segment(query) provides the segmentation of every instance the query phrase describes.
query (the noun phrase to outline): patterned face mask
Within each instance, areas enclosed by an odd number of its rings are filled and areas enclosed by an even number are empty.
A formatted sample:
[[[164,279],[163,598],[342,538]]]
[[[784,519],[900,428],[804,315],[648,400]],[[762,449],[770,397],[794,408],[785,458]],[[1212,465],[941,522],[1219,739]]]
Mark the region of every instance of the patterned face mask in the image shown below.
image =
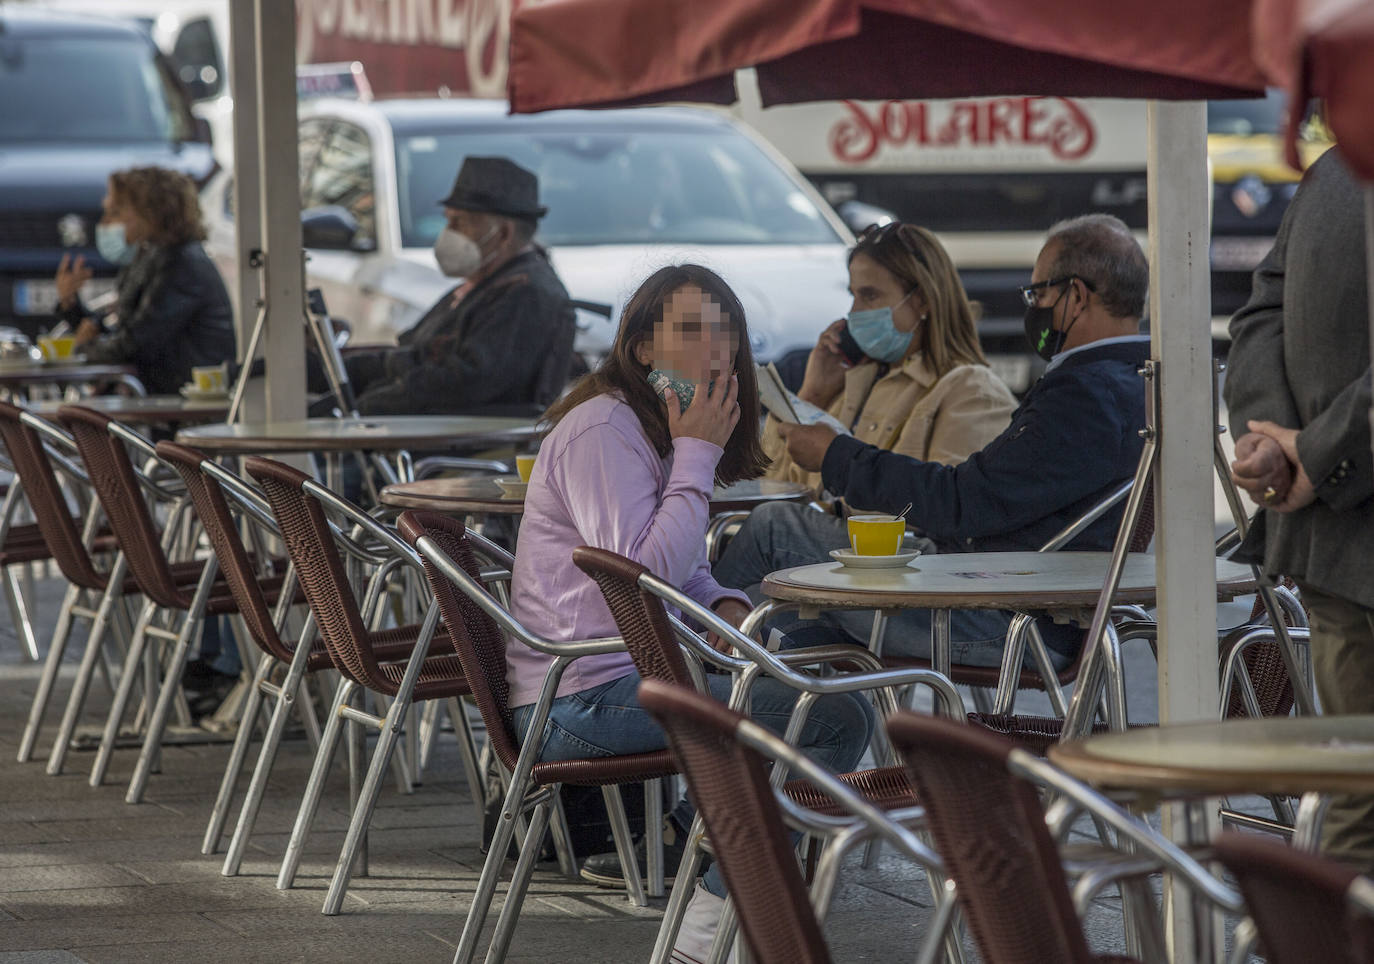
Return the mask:
[[[686,411],[694,398],[696,389],[695,383],[675,376],[665,371],[655,369],[648,372],[647,379],[661,399],[666,402],[666,392],[670,387],[678,399],[680,414]],[[713,378],[708,385],[708,391],[712,390],[715,383]]]

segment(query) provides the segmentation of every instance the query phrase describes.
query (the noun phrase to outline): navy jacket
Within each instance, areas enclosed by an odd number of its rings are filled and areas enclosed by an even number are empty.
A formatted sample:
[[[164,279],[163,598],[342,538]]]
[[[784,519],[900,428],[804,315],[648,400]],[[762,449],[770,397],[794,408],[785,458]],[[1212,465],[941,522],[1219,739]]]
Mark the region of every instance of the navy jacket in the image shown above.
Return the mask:
[[[894,513],[913,503],[907,518],[946,551],[1035,550],[1114,488],[1134,475],[1144,444],[1138,433],[1145,423],[1145,383],[1137,372],[1149,354],[1149,342],[1144,340],[1079,350],[1044,375],[1024,398],[1006,431],[964,462],[953,466],[913,459],[842,436],[829,445],[821,468],[825,487],[854,507]],[[1111,548],[1124,508],[1123,502],[1090,526],[1069,545],[1075,550],[1103,550]]]

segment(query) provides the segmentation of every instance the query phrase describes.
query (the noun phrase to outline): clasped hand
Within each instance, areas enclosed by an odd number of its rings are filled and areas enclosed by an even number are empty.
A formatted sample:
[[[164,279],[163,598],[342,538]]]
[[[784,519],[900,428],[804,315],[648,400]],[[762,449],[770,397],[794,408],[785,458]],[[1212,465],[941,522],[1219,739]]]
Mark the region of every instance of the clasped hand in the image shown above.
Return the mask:
[[[1298,430],[1284,427],[1272,422],[1252,420],[1247,423],[1248,433],[1237,439],[1234,459],[1230,466],[1233,483],[1247,492],[1256,505],[1283,513],[1294,512],[1315,500],[1315,489],[1300,461],[1297,450]]]

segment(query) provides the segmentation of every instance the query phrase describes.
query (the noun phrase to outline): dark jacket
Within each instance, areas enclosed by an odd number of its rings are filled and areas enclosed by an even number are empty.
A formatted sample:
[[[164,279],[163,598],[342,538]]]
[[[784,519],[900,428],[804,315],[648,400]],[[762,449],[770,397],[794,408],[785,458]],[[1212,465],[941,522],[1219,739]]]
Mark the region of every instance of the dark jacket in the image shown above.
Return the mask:
[[[897,513],[910,502],[908,517],[945,551],[1035,550],[1135,472],[1144,444],[1138,433],[1145,423],[1145,385],[1137,371],[1149,354],[1148,340],[1085,348],[1066,358],[1041,378],[1017,408],[1006,431],[958,466],[924,462],[867,445],[845,435],[833,441],[821,466],[825,487],[854,507]],[[1124,507],[1120,504],[1079,534],[1070,548],[1100,551],[1111,548]]]
[[[432,414],[485,413],[538,414],[561,393],[569,374],[574,333],[574,315],[567,292],[545,256],[536,250],[517,256],[463,295],[455,307],[451,292],[439,300],[414,327],[399,336],[400,347],[383,355],[384,375],[361,388],[357,406],[363,414]]]
[[[144,246],[133,262],[121,271],[117,283],[117,325],[86,346],[85,355],[89,361],[131,364],[151,394],[175,394],[181,386],[191,380],[191,368],[233,362],[236,356],[235,330],[229,298],[222,279],[199,241],[167,246]],[[73,327],[90,313],[80,303],[61,313]]]
[[[1224,392],[1235,438],[1247,434],[1247,420],[1267,420],[1298,430],[1298,456],[1316,491],[1316,502],[1293,513],[1261,511],[1238,557],[1262,563],[1267,574],[1293,576],[1322,591],[1374,608],[1374,582],[1368,571],[1374,554],[1374,466],[1370,429],[1371,379],[1364,213],[1362,192],[1334,147],[1312,165],[1288,208],[1273,247],[1254,273],[1251,300],[1230,321],[1231,344]]]

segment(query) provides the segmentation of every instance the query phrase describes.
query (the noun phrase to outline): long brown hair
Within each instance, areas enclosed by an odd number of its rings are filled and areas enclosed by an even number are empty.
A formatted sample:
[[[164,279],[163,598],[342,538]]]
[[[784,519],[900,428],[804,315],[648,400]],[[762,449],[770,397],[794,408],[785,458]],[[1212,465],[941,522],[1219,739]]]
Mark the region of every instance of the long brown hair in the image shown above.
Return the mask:
[[[643,282],[625,306],[615,343],[600,367],[581,379],[545,412],[544,419],[551,428],[580,404],[603,394],[618,394],[630,406],[661,459],[672,450],[665,405],[646,379],[650,368],[636,359],[638,344],[652,337],[656,326],[662,322],[665,304],[672,293],[686,286],[696,286],[721,306],[722,316],[729,319],[737,344],[733,365],[737,377],[740,417],[716,468],[716,482],[723,485],[760,476],[770,462],[760,444],[760,408],[755,371],[743,307],[731,288],[714,272],[700,265],[686,264],[661,268]]]
[[[151,233],[150,242],[159,245],[172,245],[204,240],[206,235],[195,184],[187,174],[168,169],[150,166],[130,168],[112,173],[109,178],[109,193],[131,206],[146,223]]]
[[[913,224],[897,224],[864,233],[849,254],[849,262],[858,254],[865,255],[895,276],[905,290],[920,289],[927,305],[928,316],[918,327],[917,346],[938,378],[942,377],[957,366],[965,364],[987,364],[977,333],[976,314],[947,252],[931,231]]]

